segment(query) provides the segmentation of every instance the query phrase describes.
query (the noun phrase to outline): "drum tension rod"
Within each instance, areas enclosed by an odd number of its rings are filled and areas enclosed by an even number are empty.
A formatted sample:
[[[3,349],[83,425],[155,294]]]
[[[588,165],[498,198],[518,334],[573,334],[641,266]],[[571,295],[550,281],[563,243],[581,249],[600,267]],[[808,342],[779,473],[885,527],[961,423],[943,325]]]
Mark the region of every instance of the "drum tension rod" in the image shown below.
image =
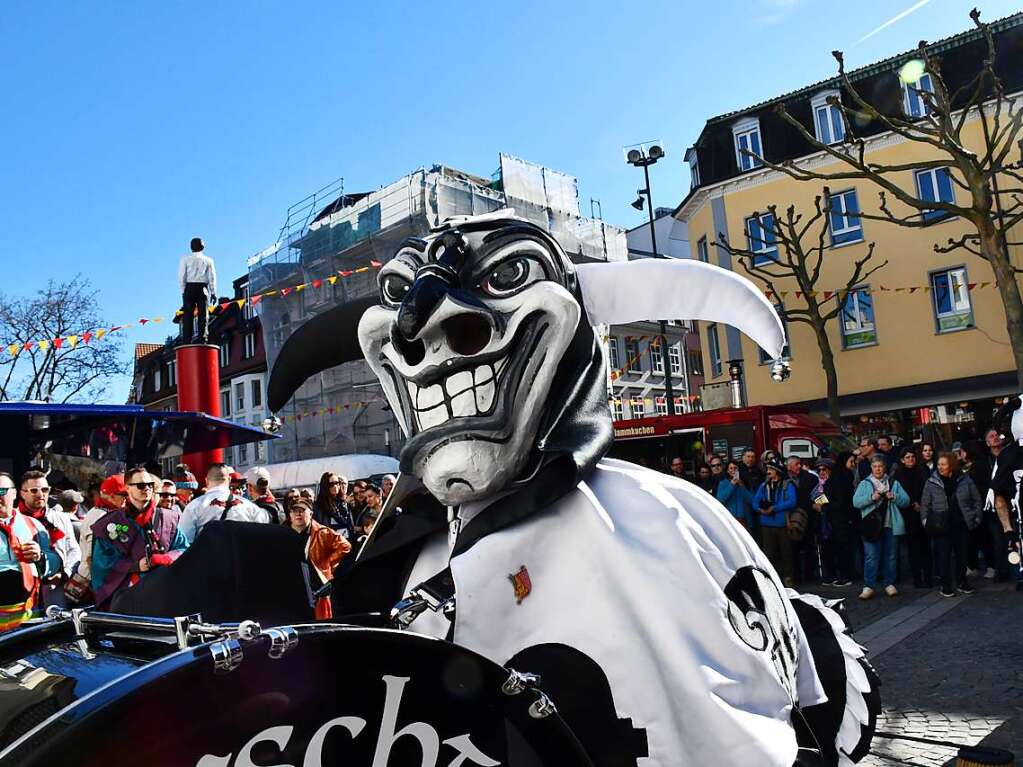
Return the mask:
[[[518,695],[527,690],[535,694],[536,698],[530,703],[528,710],[529,716],[535,719],[542,719],[556,713],[557,709],[552,700],[539,688],[540,682],[540,676],[535,674],[519,672],[513,669],[508,669],[509,675],[501,689],[505,695],[513,696]]]

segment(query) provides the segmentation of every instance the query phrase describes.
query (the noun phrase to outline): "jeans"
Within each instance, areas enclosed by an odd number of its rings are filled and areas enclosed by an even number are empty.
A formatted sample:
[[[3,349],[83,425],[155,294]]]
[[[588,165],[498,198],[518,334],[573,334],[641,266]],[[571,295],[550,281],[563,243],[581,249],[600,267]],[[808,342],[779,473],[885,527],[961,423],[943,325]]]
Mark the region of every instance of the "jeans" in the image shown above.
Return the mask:
[[[865,561],[864,566],[864,583],[867,588],[876,589],[880,569],[884,586],[894,585],[896,578],[896,562],[897,550],[896,541],[891,528],[885,527],[878,542],[864,542]]]

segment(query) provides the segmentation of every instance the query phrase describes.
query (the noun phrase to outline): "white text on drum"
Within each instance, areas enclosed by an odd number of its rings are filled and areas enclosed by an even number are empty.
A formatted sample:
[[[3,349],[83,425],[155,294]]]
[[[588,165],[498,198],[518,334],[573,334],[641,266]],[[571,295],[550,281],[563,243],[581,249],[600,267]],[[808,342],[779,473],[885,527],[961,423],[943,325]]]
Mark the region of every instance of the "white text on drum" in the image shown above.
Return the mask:
[[[440,745],[451,746],[457,753],[445,767],[468,767],[473,764],[482,767],[499,767],[500,763],[481,752],[470,740],[469,733],[440,741],[437,729],[424,722],[413,722],[396,731],[398,711],[405,686],[411,678],[385,675],[382,679],[386,689],[385,702],[371,767],[387,767],[392,747],[395,741],[402,736],[412,736],[418,740],[423,753],[422,767],[439,767]],[[260,742],[274,742],[282,752],[286,747],[294,729],[290,724],[266,728],[245,744],[234,758],[233,753],[225,756],[207,754],[200,758],[195,767],[259,767],[252,762],[252,751]],[[335,727],[346,728],[353,740],[361,734],[367,723],[365,719],[353,716],[344,716],[329,720],[319,727],[307,745],[301,767],[322,767],[322,749],[327,736]],[[273,767],[299,767],[281,764]]]

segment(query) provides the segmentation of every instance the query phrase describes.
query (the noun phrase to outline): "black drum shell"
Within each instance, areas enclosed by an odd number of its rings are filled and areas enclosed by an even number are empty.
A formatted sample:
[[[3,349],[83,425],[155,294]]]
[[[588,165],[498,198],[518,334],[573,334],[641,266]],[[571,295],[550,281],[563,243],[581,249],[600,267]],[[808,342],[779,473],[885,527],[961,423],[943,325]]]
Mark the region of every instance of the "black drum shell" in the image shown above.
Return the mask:
[[[501,691],[509,672],[477,654],[446,642],[403,632],[326,624],[298,625],[299,644],[282,658],[270,658],[267,636],[241,643],[244,658],[234,671],[217,673],[209,643],[173,653],[153,662],[146,663],[81,697],[0,753],[0,767],[11,765],[79,767],[153,764],[232,767],[236,764],[297,765],[372,765],[378,749],[390,748],[388,765],[423,764],[423,750],[418,739],[408,734],[392,737],[413,722],[438,749],[434,764],[452,764],[467,743],[501,764],[516,767],[590,765],[580,745],[556,713],[539,719],[528,712],[540,695],[533,689],[511,696]],[[354,737],[342,723],[327,727],[319,745],[310,744],[318,730],[341,716],[365,722]],[[385,707],[396,713],[390,730],[384,720]],[[467,758],[465,766],[479,763]]]

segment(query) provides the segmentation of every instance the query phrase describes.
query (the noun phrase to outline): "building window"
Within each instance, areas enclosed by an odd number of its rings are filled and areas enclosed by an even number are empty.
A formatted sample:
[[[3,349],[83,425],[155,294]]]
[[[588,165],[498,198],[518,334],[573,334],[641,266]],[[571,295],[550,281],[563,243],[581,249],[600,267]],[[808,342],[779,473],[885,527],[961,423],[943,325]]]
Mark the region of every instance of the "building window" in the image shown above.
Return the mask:
[[[256,339],[255,332],[247,332],[244,336],[244,340],[243,359],[250,359],[255,356]]]
[[[698,155],[694,146],[685,153],[684,159],[689,165],[691,181],[691,188],[696,188],[701,184],[698,160]]]
[[[220,365],[222,368],[227,367],[230,363],[230,339],[225,339],[221,342],[220,349]]]
[[[843,119],[840,107],[836,104],[829,104],[827,99],[832,97],[839,99],[838,91],[831,91],[820,94],[811,101],[817,138],[821,143],[829,145],[842,142],[845,136]]]
[[[756,117],[738,122],[733,128],[736,155],[739,171],[746,171],[761,167],[762,164],[758,158],[763,156],[759,124]]]
[[[231,413],[231,406],[230,391],[221,391],[221,417],[228,418]]]
[[[748,242],[748,249],[754,253],[753,266],[758,266],[777,260],[777,247],[775,229],[775,217],[771,212],[762,214],[756,214],[747,218],[745,223]]]
[[[705,263],[709,263],[709,247],[707,237],[705,236],[699,239],[697,243],[697,256],[699,260]]]
[[[664,372],[663,359],[660,345],[660,341],[650,344],[648,348],[650,359],[650,368],[653,373],[663,376]]]
[[[239,444],[237,448],[238,465],[243,465],[247,463],[248,459],[248,444]]]
[[[917,82],[903,82],[904,108],[907,117],[918,118],[925,116],[929,110],[926,100],[922,97],[921,92],[935,94],[932,78],[929,73],[923,73]]]
[[[689,371],[692,376],[703,376],[702,370],[703,368],[702,361],[702,354],[696,350],[689,350],[688,353]]]
[[[167,386],[176,386],[176,360],[167,360]]]
[[[612,370],[616,371],[620,369],[621,365],[619,353],[618,340],[616,336],[610,336],[608,339],[608,351],[609,365]]]
[[[262,407],[262,395],[261,380],[251,380],[251,408],[257,408]]]
[[[937,201],[955,204],[955,196],[950,174],[947,168],[918,170],[914,174],[919,198],[926,201]],[[922,213],[923,220],[929,222],[942,220],[951,216],[949,212],[942,210],[929,210]]]
[[[782,322],[786,341],[782,351],[782,359],[788,360],[791,359],[789,339],[790,337],[784,305],[781,302],[775,305],[776,311]],[[758,358],[760,364],[766,364],[774,361],[772,357],[761,348],[758,347]]]
[[[621,397],[612,397],[611,404],[612,419],[616,421],[623,420],[624,417],[622,400]]]
[[[718,331],[718,325],[714,323],[707,326],[708,350],[710,360],[711,376],[716,377],[722,375],[722,364]]]
[[[630,410],[632,418],[641,418],[645,416],[645,404],[643,398],[632,398],[630,401]]]
[[[245,409],[245,384],[240,382],[235,385],[236,403],[236,412],[241,411]]]
[[[625,356],[626,354],[625,366],[631,372],[641,372],[640,353],[638,340],[632,338],[626,337],[625,342]]]
[[[859,215],[860,211],[856,190],[852,189],[830,195],[828,199],[829,223],[831,234],[831,242],[833,246],[863,240],[862,221]]]
[[[668,350],[669,362],[671,374],[676,376],[681,375],[682,371],[681,364],[681,352],[679,343],[669,345]]]
[[[966,268],[962,267],[930,273],[930,277],[937,332],[948,332],[973,327],[973,319]]]
[[[252,304],[248,286],[247,284],[244,289],[244,293],[245,301],[243,305],[243,318],[248,321],[254,319],[256,314],[254,306]]]
[[[841,324],[843,344],[845,349],[852,349],[876,344],[877,340],[872,296],[866,286],[850,291],[847,295],[841,311]]]
[[[261,463],[265,461],[266,457],[266,447],[265,442],[261,441],[253,442],[253,459],[255,463]],[[253,428],[261,428],[262,420],[260,416],[254,416],[251,421]]]
[[[655,406],[657,415],[663,416],[668,415],[667,400],[666,396],[655,397]]]
[[[159,392],[162,388],[162,364],[158,362],[157,366],[153,370],[153,378],[154,392]]]

